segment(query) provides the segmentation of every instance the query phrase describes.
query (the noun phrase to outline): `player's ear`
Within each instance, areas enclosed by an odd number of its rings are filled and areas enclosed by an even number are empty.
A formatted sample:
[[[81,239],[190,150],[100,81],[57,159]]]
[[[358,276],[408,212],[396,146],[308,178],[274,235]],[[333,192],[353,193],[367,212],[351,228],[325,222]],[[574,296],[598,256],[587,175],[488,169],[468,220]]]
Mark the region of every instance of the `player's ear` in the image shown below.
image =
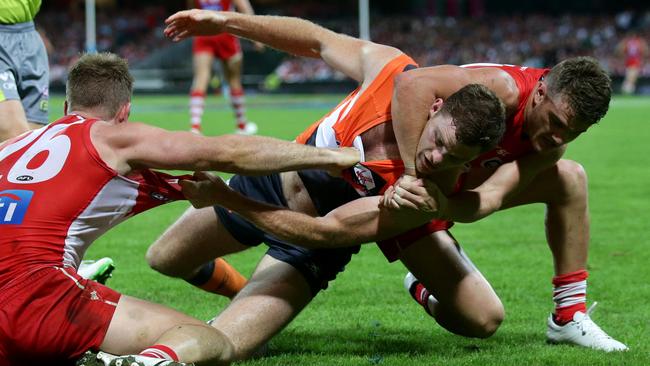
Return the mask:
[[[539,81],[536,89],[534,95],[534,101],[533,99],[534,105],[536,105],[542,103],[547,96],[547,86],[545,82],[543,81]]]
[[[119,108],[115,121],[119,123],[123,123],[127,122],[130,114],[131,107],[131,103],[129,102]]]
[[[441,98],[436,98],[432,104],[429,111],[429,118],[430,118],[441,109],[444,102]]]

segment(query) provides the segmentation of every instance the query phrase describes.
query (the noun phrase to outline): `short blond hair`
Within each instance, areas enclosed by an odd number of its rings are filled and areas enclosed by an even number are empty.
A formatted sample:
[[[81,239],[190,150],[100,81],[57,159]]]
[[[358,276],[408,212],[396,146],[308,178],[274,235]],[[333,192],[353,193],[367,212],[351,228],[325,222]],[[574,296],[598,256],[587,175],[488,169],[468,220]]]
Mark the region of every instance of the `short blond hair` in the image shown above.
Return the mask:
[[[66,88],[66,99],[70,110],[95,109],[99,108],[110,117],[115,116],[120,108],[131,100],[134,79],[128,70],[128,64],[126,60],[112,53],[99,53],[95,54],[83,54],[75,64],[70,68]]]

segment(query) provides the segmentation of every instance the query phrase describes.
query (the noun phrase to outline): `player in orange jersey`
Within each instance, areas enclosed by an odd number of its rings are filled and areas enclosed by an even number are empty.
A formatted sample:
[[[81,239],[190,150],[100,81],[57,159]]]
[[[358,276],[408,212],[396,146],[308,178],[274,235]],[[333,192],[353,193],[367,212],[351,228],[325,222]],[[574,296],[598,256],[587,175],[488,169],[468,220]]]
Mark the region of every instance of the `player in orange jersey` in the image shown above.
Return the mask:
[[[536,202],[546,203],[548,240],[555,262],[554,292],[555,312],[548,319],[548,341],[569,343],[607,351],[627,350],[626,346],[610,337],[592,321],[586,308],[586,263],[589,234],[586,175],[580,164],[562,158],[567,145],[606,114],[611,96],[611,84],[607,75],[593,58],[570,58],[549,70],[506,65],[483,64],[426,68],[400,67],[400,53],[392,48],[337,35],[305,21],[273,17],[250,17],[220,13],[182,12],[170,17],[166,34],[178,40],[192,34],[207,34],[229,31],[302,56],[319,57],[361,82],[361,86],[333,111],[299,137],[299,141],[318,144],[361,143],[366,154],[395,152],[392,143],[378,149],[365,149],[367,143],[387,138],[384,130],[365,130],[366,125],[359,124],[360,138],[343,127],[344,119],[386,118],[390,112],[392,124],[380,123],[375,126],[390,126],[399,147],[405,175],[395,188],[388,188],[383,206],[408,211],[411,219],[403,228],[435,218],[471,222],[505,208]],[[230,184],[234,190],[270,203],[302,211],[309,215],[257,205],[243,206],[246,200],[212,199],[235,210],[268,234],[261,235],[266,240],[280,239],[310,247],[336,247],[385,238],[396,233],[395,219],[382,220],[377,197],[351,198],[385,185],[378,171],[389,164],[367,169],[366,155],[363,165],[348,172],[347,182],[336,185],[309,172],[271,181],[277,200],[235,179]],[[407,276],[409,291],[441,325],[453,332],[467,336],[486,337],[494,333],[504,317],[503,306],[487,281],[464,254],[444,224],[433,222],[380,244],[389,259],[400,259],[412,273]],[[241,345],[243,354],[270,337],[310,301],[314,291],[324,287],[350,258],[353,251],[312,252],[292,249],[286,257],[265,256],[249,284],[215,323],[237,339],[248,339]],[[430,128],[433,115],[458,92],[474,82],[488,87],[505,103],[508,117],[506,133],[497,147],[472,160],[467,174],[460,175],[473,151],[455,150],[458,146],[447,129]],[[227,223],[221,208],[215,208],[219,221],[209,209],[194,211],[183,218],[150,249],[150,262],[166,272],[185,262],[186,251],[197,246],[213,253],[238,251],[259,240],[259,229],[245,222]],[[393,101],[389,107],[362,93],[382,83],[393,89]],[[247,303],[254,310],[253,299],[263,301],[270,318],[260,315],[238,319]],[[427,176],[436,183],[425,189],[415,176]],[[255,335],[249,338],[241,329],[253,326],[247,322],[257,322]],[[161,262],[170,247],[175,258],[177,263]],[[398,70],[392,78],[381,77],[390,70]],[[187,225],[198,234],[185,236]],[[219,249],[210,246],[213,242],[224,243]],[[227,325],[234,320],[238,329]]]
[[[392,129],[391,103],[394,77],[417,66],[414,61],[397,49],[338,35],[308,22],[293,18],[250,16],[228,12],[210,13],[193,10],[184,14],[212,14],[224,17],[234,28],[243,30],[238,35],[263,41],[271,46],[302,55],[321,57],[359,82],[359,87],[330,112],[297,138],[298,143],[319,146],[354,146],[363,151],[363,163],[343,172],[342,177],[333,177],[319,170],[312,170],[250,178],[234,175],[229,184],[244,195],[314,215],[323,215],[337,207],[365,196],[377,196],[398,179],[404,170]],[[148,251],[147,258],[153,268],[166,274],[188,279],[196,284],[198,277],[207,278],[201,265],[214,257],[244,250],[265,241],[270,247],[248,283],[225,310],[211,323],[234,341],[237,357],[246,358],[283,327],[342,271],[344,266],[359,249],[358,245],[334,250],[309,250],[277,239],[254,227],[232,212],[217,207],[187,211]],[[436,152],[435,165],[440,168],[462,164],[493,148],[505,130],[505,110],[495,95],[483,85],[468,85],[443,100],[437,100],[431,110],[432,121],[427,130],[437,138],[427,138],[421,146],[422,151]],[[446,229],[447,222],[434,222],[428,227],[429,232]]]

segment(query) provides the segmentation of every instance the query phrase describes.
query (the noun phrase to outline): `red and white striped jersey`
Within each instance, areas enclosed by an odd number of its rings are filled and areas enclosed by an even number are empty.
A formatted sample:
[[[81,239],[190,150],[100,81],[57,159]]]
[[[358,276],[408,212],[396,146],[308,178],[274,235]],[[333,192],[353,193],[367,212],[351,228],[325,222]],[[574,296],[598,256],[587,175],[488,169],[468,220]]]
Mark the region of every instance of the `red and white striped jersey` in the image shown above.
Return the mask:
[[[231,0],[194,0],[195,8],[207,10],[218,11],[233,11]]]
[[[179,178],[148,170],[139,171],[127,177],[120,175],[103,161],[94,147],[90,137],[90,127],[98,120],[85,118],[78,115],[69,115],[45,127],[27,133],[0,145],[0,277],[12,272],[47,266],[77,266],[91,243],[106,231],[129,217],[153,207],[178,199],[184,199],[176,183]]]

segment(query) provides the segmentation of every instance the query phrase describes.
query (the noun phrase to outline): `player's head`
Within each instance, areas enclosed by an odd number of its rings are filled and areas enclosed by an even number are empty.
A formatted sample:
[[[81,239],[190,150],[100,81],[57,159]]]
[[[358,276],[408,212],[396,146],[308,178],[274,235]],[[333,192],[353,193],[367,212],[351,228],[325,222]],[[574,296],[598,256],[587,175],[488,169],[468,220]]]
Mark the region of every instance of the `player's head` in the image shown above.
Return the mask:
[[[481,153],[493,149],[501,139],[505,130],[505,107],[499,98],[485,86],[477,84],[471,84],[462,88],[445,100],[436,99],[430,111],[430,116],[419,142],[416,157],[416,171],[421,175],[426,175],[440,170],[459,167],[472,160]]]
[[[544,79],[540,81],[533,92],[531,106],[526,115],[526,124],[525,129],[535,149],[541,151],[557,147],[573,140],[602,118],[607,113],[612,91],[610,78],[606,72],[595,59],[587,57],[574,57],[566,60],[553,67]]]
[[[133,78],[128,69],[127,61],[112,53],[100,53],[96,54],[83,54],[70,70],[66,87],[66,106],[68,111],[87,112],[92,112],[95,117],[107,120],[114,120],[118,122],[125,122],[128,117],[133,85]]]

